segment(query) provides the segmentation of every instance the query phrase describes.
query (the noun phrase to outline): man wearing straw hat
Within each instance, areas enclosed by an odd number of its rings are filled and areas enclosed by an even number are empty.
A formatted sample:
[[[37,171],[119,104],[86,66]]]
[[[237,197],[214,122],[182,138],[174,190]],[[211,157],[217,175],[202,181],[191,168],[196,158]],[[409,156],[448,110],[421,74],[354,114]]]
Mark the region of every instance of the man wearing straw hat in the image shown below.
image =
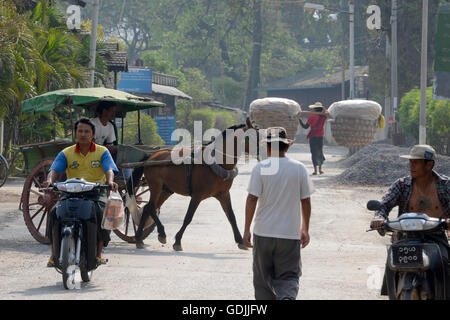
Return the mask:
[[[323,152],[324,134],[324,126],[329,114],[328,110],[320,102],[316,102],[314,105],[310,105],[309,108],[316,112],[323,114],[312,114],[309,116],[306,125],[299,117],[299,122],[304,129],[312,128],[311,129],[307,136],[309,140],[310,147],[314,169],[313,175],[317,175],[317,173],[323,174],[322,165],[325,160]]]
[[[248,188],[248,195],[246,205],[245,227],[243,239],[245,246],[253,248],[253,283],[256,300],[295,300],[298,294],[301,271],[300,249],[306,247],[309,243],[309,223],[311,212],[310,196],[312,192],[312,186],[305,166],[300,162],[287,158],[285,154],[294,141],[287,138],[286,129],[279,127],[267,128],[268,133],[267,139],[262,142],[267,143],[268,159],[258,163],[252,171]],[[252,245],[250,227],[255,214]]]

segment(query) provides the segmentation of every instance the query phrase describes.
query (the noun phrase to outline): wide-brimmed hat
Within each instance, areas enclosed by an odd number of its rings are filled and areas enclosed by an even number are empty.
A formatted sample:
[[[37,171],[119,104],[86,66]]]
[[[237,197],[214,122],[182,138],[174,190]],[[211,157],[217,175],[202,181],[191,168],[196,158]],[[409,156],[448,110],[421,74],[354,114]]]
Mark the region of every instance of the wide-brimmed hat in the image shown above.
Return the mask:
[[[321,102],[317,102],[314,104],[309,106],[310,109],[319,108],[325,109],[325,108],[322,104]]]
[[[416,145],[411,148],[409,155],[403,155],[399,156],[402,158],[409,159],[418,159],[433,160],[433,162],[436,158],[436,152],[433,147],[432,147],[428,145]]]
[[[288,139],[286,129],[282,127],[270,127],[266,129],[267,137],[261,141],[263,142],[261,143],[266,143],[281,142],[290,145],[294,142],[292,139]]]

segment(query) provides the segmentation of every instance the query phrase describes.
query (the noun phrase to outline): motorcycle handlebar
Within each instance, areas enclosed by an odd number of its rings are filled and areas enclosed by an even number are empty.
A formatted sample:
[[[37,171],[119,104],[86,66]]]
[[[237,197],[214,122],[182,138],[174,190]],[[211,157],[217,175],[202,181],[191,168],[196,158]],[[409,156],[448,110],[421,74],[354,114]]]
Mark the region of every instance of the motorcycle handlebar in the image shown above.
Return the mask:
[[[54,192],[61,191],[53,184],[45,188],[39,188],[40,193],[41,192],[46,191],[56,191]],[[99,186],[95,186],[92,190],[104,190],[108,191],[112,190],[112,187],[108,185],[97,185]]]

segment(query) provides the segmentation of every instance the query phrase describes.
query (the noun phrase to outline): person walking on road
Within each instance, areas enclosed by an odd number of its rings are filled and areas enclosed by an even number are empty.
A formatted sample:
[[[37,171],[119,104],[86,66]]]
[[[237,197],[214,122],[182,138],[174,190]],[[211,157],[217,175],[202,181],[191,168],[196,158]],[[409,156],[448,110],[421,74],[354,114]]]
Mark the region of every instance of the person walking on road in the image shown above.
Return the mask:
[[[300,249],[306,247],[310,243],[309,228],[309,223],[311,212],[310,196],[312,192],[312,185],[305,166],[300,162],[287,158],[285,154],[294,141],[287,139],[286,129],[279,127],[268,129],[267,139],[263,141],[267,143],[268,159],[260,162],[253,168],[248,188],[248,196],[246,202],[245,227],[243,239],[245,245],[253,250],[253,282],[256,300],[296,300],[299,288],[299,279],[301,275],[301,262]],[[250,229],[254,216],[253,243]]]
[[[306,124],[299,118],[300,125],[305,129],[311,128],[307,136],[309,140],[310,147],[314,169],[313,175],[317,175],[317,173],[323,174],[322,166],[325,159],[323,151],[324,137],[324,129],[325,123],[329,115],[328,111],[320,102],[316,102],[314,105],[310,105],[309,108],[316,112],[321,112],[324,114],[313,114],[309,116]]]

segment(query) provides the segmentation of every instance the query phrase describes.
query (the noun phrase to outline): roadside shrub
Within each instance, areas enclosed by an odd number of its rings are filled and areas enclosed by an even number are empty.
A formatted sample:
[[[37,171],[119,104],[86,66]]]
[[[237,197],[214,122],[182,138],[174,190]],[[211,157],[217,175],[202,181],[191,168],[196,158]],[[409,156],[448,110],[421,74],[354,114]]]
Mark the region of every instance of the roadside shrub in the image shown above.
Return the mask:
[[[432,87],[429,87],[426,94],[427,98],[427,116],[426,120],[427,138],[427,143],[433,146],[438,153],[447,155],[450,154],[450,129],[448,125],[450,122],[450,102],[441,100],[432,100]],[[404,95],[400,103],[399,116],[400,127],[409,135],[413,137],[418,141],[419,135],[420,109],[420,89],[415,88]]]

